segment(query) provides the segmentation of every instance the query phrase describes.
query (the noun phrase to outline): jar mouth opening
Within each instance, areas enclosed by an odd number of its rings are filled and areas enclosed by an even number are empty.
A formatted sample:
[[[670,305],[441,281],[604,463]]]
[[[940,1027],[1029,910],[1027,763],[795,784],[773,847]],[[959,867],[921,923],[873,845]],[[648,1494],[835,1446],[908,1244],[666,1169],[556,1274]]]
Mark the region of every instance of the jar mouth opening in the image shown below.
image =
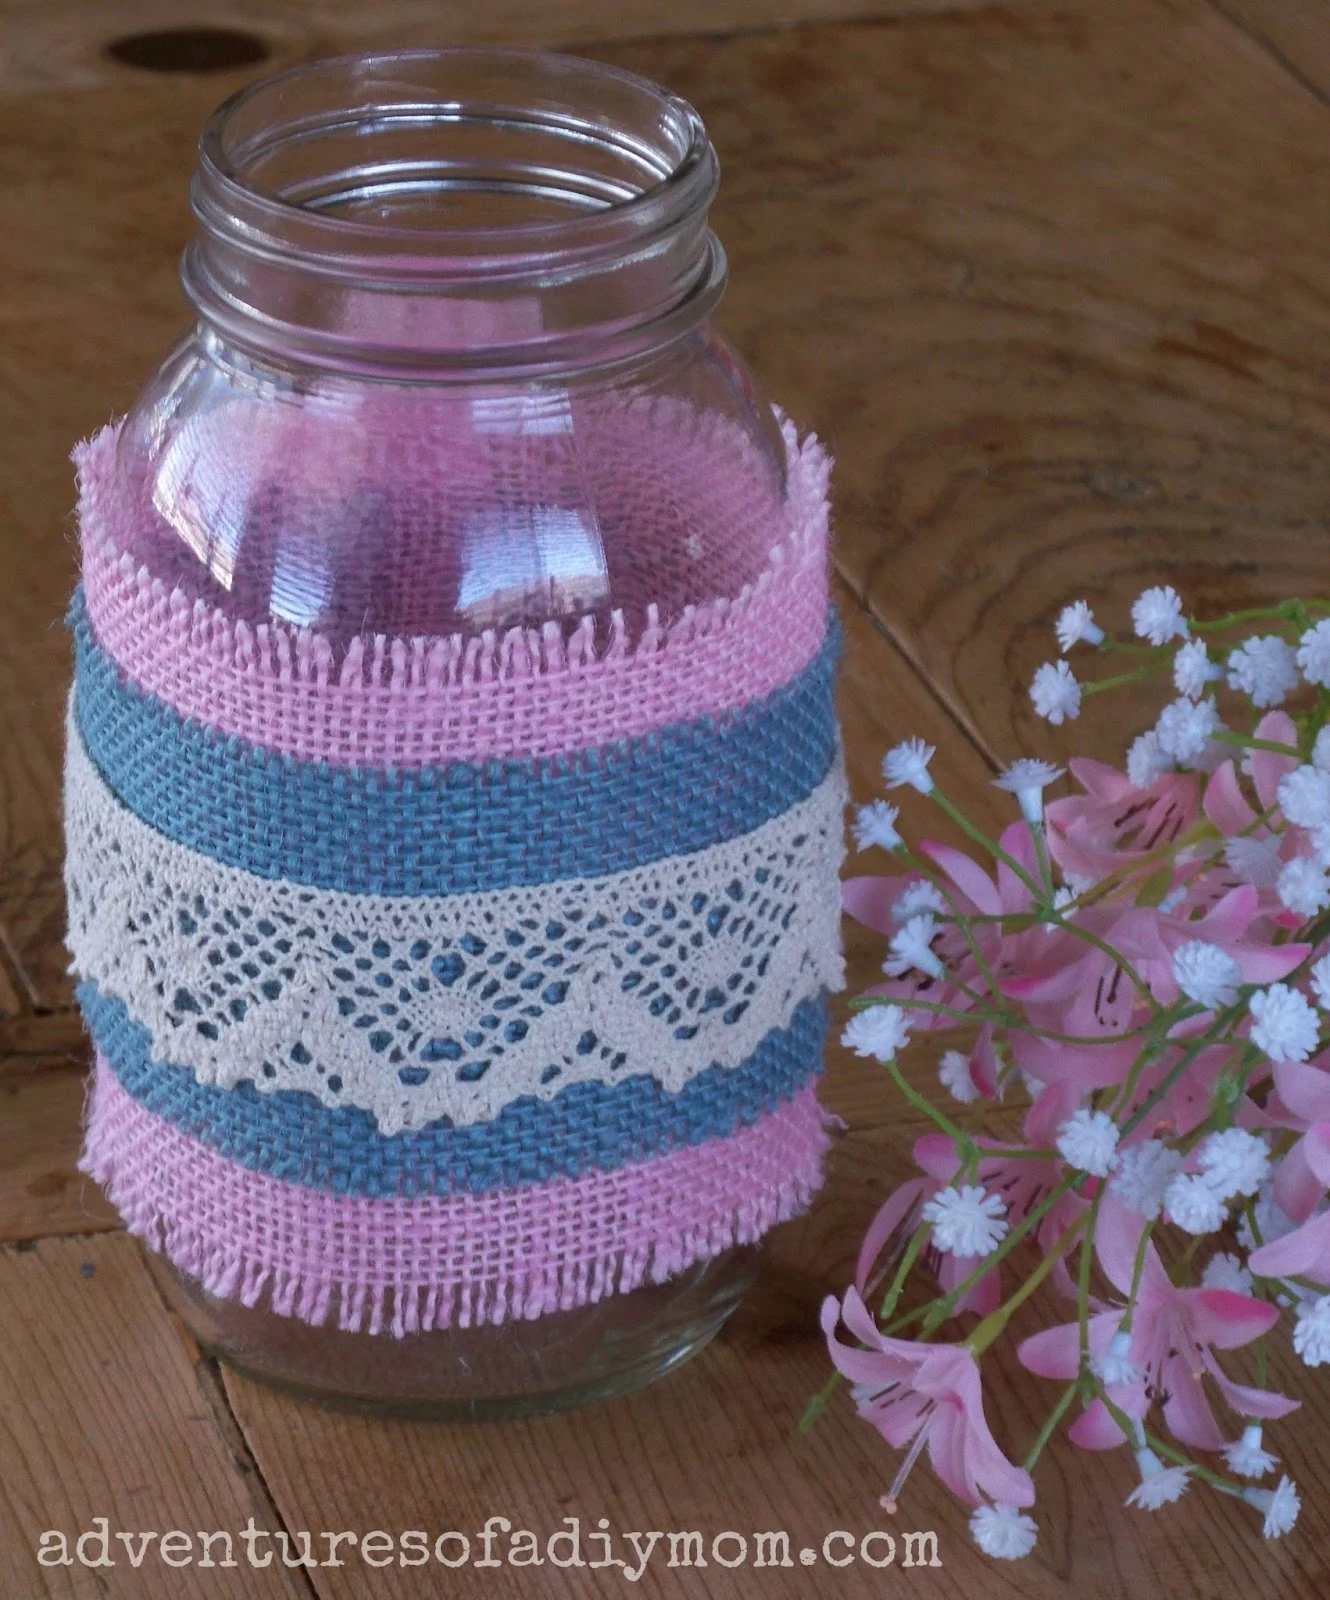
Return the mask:
[[[304,65],[253,84],[220,105],[203,130],[193,204],[204,223],[229,222],[277,247],[297,232],[301,251],[337,258],[503,259],[598,251],[656,235],[707,208],[718,184],[718,164],[699,115],[686,102],[648,79],[582,58],[526,50],[449,48],[344,56]]]

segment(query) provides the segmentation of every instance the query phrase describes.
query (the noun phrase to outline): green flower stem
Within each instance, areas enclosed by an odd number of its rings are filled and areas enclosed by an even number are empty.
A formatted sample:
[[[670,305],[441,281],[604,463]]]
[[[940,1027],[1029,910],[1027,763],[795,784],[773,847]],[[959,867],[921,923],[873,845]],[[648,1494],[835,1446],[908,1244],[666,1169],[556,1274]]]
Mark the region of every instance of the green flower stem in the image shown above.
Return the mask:
[[[1176,1465],[1188,1468],[1192,1476],[1218,1490],[1241,1498],[1244,1492],[1244,1486],[1213,1471],[1155,1434],[1150,1432],[1127,1415],[1109,1396],[1103,1385],[1095,1380],[1096,1394],[1126,1437],[1135,1445],[1138,1425],[1146,1446],[1159,1456]]]
[[[991,839],[967,819],[964,814],[935,786],[929,794],[942,811],[970,838],[985,849],[992,857],[1006,865],[1030,891],[1036,902],[1042,902],[1043,896],[1039,885],[1031,878],[1022,865],[996,842]]]
[[[879,1324],[888,1321],[893,1314],[904,1285],[931,1230],[931,1224],[925,1222],[920,1224],[911,1237],[899,1263],[890,1285],[883,1299],[878,1315]]]
[[[1043,1425],[1023,1463],[1024,1471],[1031,1472],[1052,1435],[1081,1388],[1081,1384],[1079,1378],[1069,1383]]]
[[[1068,1226],[1041,1259],[1037,1267],[1008,1300],[982,1320],[965,1342],[977,1357],[1001,1335],[1014,1312],[1030,1297],[1063,1257],[1079,1233],[1085,1228],[1091,1213],[1086,1210]]]
[[[1150,1220],[1145,1223],[1138,1241],[1133,1260],[1133,1269],[1128,1301],[1119,1326],[1125,1331],[1130,1331],[1133,1325],[1134,1312],[1147,1255],[1147,1251],[1154,1226],[1154,1221]]]
[[[1166,658],[1112,677],[1082,684],[1082,697],[1090,696],[1146,680],[1158,675],[1168,667],[1169,663]]]
[[[878,1006],[895,1005],[908,1010],[917,1010],[933,1014],[949,1016],[961,1022],[988,1022],[1057,1043],[1088,1046],[1112,1044],[1143,1036],[1153,1031],[1154,1024],[1148,1024],[1113,1035],[1073,1035],[1035,1027],[1007,1013],[973,1009],[966,1010],[936,1002],[923,1001],[911,996],[859,996],[849,1001],[849,1008],[854,1012]]]
[[[883,1331],[889,1334],[923,1319],[930,1323],[928,1334],[950,1316],[954,1305],[989,1271],[1001,1262],[1022,1238],[1026,1236],[1073,1186],[1080,1174],[1071,1174],[1060,1181],[1001,1241],[995,1250],[983,1258],[978,1266],[948,1293],[898,1318]]]
[[[1225,1030],[1243,1014],[1246,1008],[1245,1001],[1241,1000],[1222,1011],[1208,1030],[1191,1041],[1180,1058],[1121,1128],[1119,1133],[1120,1141],[1126,1138],[1164,1097],[1186,1069],[1202,1051],[1223,1039]]]
[[[1156,1016],[1163,1010],[1148,986],[1122,954],[1106,942],[1063,914],[1055,912],[1047,920],[1102,952],[1121,970],[1127,975],[1141,996],[1148,1004]]]
[[[842,1380],[840,1371],[834,1371],[819,1391],[810,1398],[800,1419],[798,1426],[800,1433],[809,1433],[816,1423]]]
[[[1046,844],[1044,824],[1041,816],[1040,821],[1027,823],[1035,852],[1041,880],[1044,886],[1045,894],[1051,904],[1054,888],[1052,870]]]
[[[911,1086],[905,1078],[894,1057],[886,1062],[888,1070],[896,1084],[909,1103],[924,1114],[953,1139],[959,1147],[970,1143],[969,1137],[948,1117],[925,1096]]]
[[[921,861],[911,850],[908,857],[926,879],[934,885],[942,895],[951,912],[955,924],[961,933],[991,993],[996,995],[998,991],[996,979],[974,937],[970,920],[961,912],[950,887],[938,874],[938,869],[934,863]],[[956,985],[978,1003],[982,997],[958,981]]]
[[[1330,610],[1330,604],[1318,598],[1304,601],[1285,601],[1273,606],[1257,607],[1230,613],[1221,618],[1206,622],[1191,621],[1190,626],[1193,633],[1221,632],[1250,621],[1265,620],[1282,620],[1297,623],[1300,608]]]
[[[1082,1370],[1088,1365],[1089,1351],[1088,1333],[1090,1280],[1093,1257],[1094,1230],[1102,1197],[1105,1190],[1102,1186],[1092,1204],[1089,1225],[1082,1239],[1077,1286],[1078,1323],[1080,1363]]]
[[[1244,749],[1257,749],[1299,758],[1301,753],[1298,747],[1233,732],[1229,730],[1218,730],[1209,735],[1214,741]]]

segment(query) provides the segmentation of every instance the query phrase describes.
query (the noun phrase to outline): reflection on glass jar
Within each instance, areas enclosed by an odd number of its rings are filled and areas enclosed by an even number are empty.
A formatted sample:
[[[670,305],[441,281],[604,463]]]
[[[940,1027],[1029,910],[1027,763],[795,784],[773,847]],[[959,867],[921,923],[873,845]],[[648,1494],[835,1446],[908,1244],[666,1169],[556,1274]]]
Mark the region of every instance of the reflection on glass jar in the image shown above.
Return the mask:
[[[726,263],[706,220],[718,164],[696,113],[656,85],[590,62],[518,52],[457,50],[348,58],[301,68],[238,94],[207,125],[191,194],[199,226],[181,270],[198,318],[123,421],[80,451],[83,584],[72,614],[78,652],[68,799],[72,952],[98,1057],[85,1163],[164,1260],[163,1276],[205,1345],[269,1379],[358,1403],[481,1414],[567,1403],[643,1383],[703,1344],[739,1299],[763,1231],[808,1202],[826,1141],[814,1094],[826,987],[838,981],[839,762],[830,698],[835,645],[827,619],[825,458],[779,423],[712,322]]]

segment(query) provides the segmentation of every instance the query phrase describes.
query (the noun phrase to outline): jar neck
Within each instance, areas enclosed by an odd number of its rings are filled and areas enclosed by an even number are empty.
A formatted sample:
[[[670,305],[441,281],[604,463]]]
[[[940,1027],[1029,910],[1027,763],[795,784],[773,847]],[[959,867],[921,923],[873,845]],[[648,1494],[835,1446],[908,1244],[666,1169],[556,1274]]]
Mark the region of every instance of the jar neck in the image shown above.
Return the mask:
[[[206,325],[225,341],[266,361],[356,375],[458,381],[558,374],[634,360],[683,336],[708,316],[724,290],[726,260],[706,218],[719,179],[716,157],[696,112],[654,84],[596,63],[519,51],[447,50],[346,58],[314,64],[255,85],[221,107],[204,131],[191,197],[199,228],[181,262],[184,287]]]

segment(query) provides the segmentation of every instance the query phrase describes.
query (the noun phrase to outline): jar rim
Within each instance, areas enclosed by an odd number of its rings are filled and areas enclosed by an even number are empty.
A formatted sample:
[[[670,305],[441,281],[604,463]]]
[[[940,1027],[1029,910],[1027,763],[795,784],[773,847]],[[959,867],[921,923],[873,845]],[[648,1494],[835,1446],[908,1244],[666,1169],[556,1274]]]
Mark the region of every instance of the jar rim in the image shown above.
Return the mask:
[[[719,165],[700,116],[688,102],[647,77],[575,55],[507,47],[455,46],[344,54],[307,62],[249,84],[220,104],[208,119],[200,137],[195,209],[216,216],[219,208],[240,212],[247,231],[271,222],[276,238],[294,223],[300,227],[307,251],[314,236],[326,242],[330,256],[408,255],[414,258],[518,258],[602,250],[613,236],[651,237],[709,204],[719,181]],[[266,190],[245,177],[244,160],[264,149],[264,141],[252,139],[238,151],[233,140],[240,117],[270,104],[274,110],[300,85],[354,86],[372,73],[455,67],[461,70],[491,68],[529,74],[533,83],[623,91],[654,111],[674,138],[674,150],[657,145],[660,177],[627,197],[586,212],[553,219],[481,225],[453,222],[422,226],[336,216]],[[395,103],[442,121],[444,108],[461,111],[462,99]],[[366,116],[388,107],[346,106],[348,114]],[[307,138],[312,128],[293,125],[286,138]],[[428,93],[427,83],[411,85]]]

